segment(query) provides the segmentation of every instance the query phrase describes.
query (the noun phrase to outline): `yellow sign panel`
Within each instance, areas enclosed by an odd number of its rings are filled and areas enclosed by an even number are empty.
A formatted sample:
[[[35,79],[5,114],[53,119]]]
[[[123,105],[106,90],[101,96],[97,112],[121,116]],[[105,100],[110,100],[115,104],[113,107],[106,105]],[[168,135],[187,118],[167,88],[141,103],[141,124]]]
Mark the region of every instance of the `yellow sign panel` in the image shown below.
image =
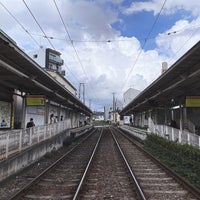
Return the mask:
[[[187,96],[186,99],[186,107],[200,107],[200,96]]]
[[[44,106],[45,104],[45,97],[44,96],[34,95],[30,95],[32,96],[27,96],[26,99],[26,105],[29,106]]]

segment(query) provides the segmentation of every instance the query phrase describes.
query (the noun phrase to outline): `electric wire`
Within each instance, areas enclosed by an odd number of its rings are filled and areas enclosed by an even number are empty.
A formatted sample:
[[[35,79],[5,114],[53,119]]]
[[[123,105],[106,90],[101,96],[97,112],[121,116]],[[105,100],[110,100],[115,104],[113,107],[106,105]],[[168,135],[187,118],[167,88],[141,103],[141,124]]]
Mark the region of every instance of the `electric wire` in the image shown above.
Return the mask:
[[[32,39],[40,48],[40,45],[35,39],[32,35],[22,24],[21,22],[20,24],[20,22],[8,9],[1,1],[0,3],[1,5],[9,14],[20,26]]]
[[[65,63],[65,66],[72,75],[78,84],[79,83],[81,82],[78,80],[78,79],[70,69]]]
[[[122,92],[123,90],[123,89],[125,86],[128,80],[130,75],[131,75],[132,72],[140,57],[140,55],[141,55],[144,48],[146,44],[148,39],[152,32],[155,27],[156,23],[157,23],[162,11],[163,10],[165,5],[167,1],[168,0],[164,0],[164,1],[160,10],[150,30],[147,35],[147,36],[144,41],[144,42],[136,58],[134,63],[129,72],[126,78],[125,77],[125,81],[121,89]]]
[[[72,40],[74,44],[75,43],[105,43],[122,42],[131,42],[135,40],[135,38],[131,39],[116,39],[100,40]],[[196,25],[192,26],[187,26],[184,28],[183,28],[169,32],[163,34],[158,37],[166,38],[170,36],[175,35],[184,31],[190,30],[192,28],[196,28],[196,29],[200,28],[200,25]],[[33,33],[29,32],[30,35],[41,37],[48,38],[52,40],[59,40],[69,42],[71,43],[71,40],[67,40],[66,38],[60,38],[51,36],[47,36],[35,33]],[[148,41],[149,40],[153,39],[152,40],[157,38],[157,35],[153,37],[148,37]],[[146,38],[138,38],[140,37],[136,38],[141,41],[144,40],[145,42]]]
[[[79,63],[82,69],[82,70],[86,77],[86,80],[90,81],[89,80],[89,79],[86,72],[84,68],[81,60],[77,51],[75,47],[72,39],[67,28],[67,26],[66,26],[60,11],[57,5],[56,0],[53,0],[54,3],[58,13],[63,25],[66,32],[69,38],[70,42],[72,46],[72,48],[73,48]],[[90,87],[92,90],[93,92],[93,89],[91,85],[90,86]],[[94,93],[93,93],[94,95],[96,94]]]
[[[198,29],[197,29],[195,30],[194,30],[190,36],[188,38],[181,46],[175,53],[173,56],[174,57],[180,52],[183,48],[193,37],[196,33]],[[171,59],[167,62],[172,63],[170,62],[174,59],[173,58],[169,58]],[[200,41],[199,39],[198,41]]]
[[[69,41],[74,49],[75,49],[75,52],[83,70],[84,74],[85,74],[85,70],[84,69],[81,61],[74,45],[75,42],[100,42],[105,43],[123,41],[131,41],[129,40],[118,40],[92,41],[85,41],[81,40],[73,41],[69,33],[61,15],[61,13],[60,13],[56,3],[55,0],[54,1],[56,7],[61,18],[63,24],[66,30],[65,30],[68,35],[69,39]],[[165,0],[160,11],[151,28],[149,32],[148,33],[146,38],[144,38],[144,42],[140,51],[137,56],[135,61],[126,79],[125,80],[127,81],[132,72],[133,69],[138,61],[138,60],[142,53],[142,51],[146,44],[149,39],[151,39],[151,37],[150,36],[153,31],[154,27],[155,27],[158,20],[165,5],[167,1],[168,0]],[[16,19],[14,15],[12,15],[6,7],[0,2],[1,4],[4,8],[15,20],[27,34],[29,34],[36,44],[40,46],[34,38],[32,37],[33,33],[31,33]],[[24,0],[23,1],[24,3],[34,19],[40,28],[44,35],[40,35],[45,38],[49,41],[50,45],[51,43],[50,39],[58,39],[60,38],[56,38],[47,36],[43,30],[29,8],[28,7]],[[195,30],[187,40],[181,47],[182,48],[178,49],[174,55],[175,56],[186,44],[194,35],[197,30]],[[176,34],[182,30],[177,30],[175,31],[169,32],[165,34],[165,36],[169,35]],[[75,75],[72,76],[77,80]],[[67,40],[65,39],[59,39],[62,40]],[[54,46],[53,48],[55,49]],[[53,46],[52,44],[51,46]],[[126,85],[126,82],[125,83]]]
[[[83,71],[87,78],[88,80],[88,78],[82,63],[77,51],[75,47],[72,39],[66,26],[62,16],[55,0],[53,0],[56,8],[57,10],[63,25],[66,32],[68,36],[72,46],[79,62],[80,66],[81,66]]]
[[[25,0],[22,0],[29,12],[39,27],[40,29],[41,30],[48,41],[51,47],[55,50],[55,48],[51,42],[43,29],[39,23],[36,18],[33,14],[32,12],[26,3]]]
[[[105,43],[122,42],[130,42],[135,40],[135,38],[133,39],[116,39],[100,40],[73,40],[73,43]],[[61,38],[50,36],[45,36],[40,34],[34,33],[29,33],[35,36],[47,38],[47,37],[52,40],[59,40],[69,42],[71,43],[71,41],[69,40],[64,39],[66,38]],[[176,30],[178,31],[169,32],[165,34],[162,34],[162,37],[169,37],[169,36],[177,34],[177,33],[181,31]],[[152,39],[152,40],[156,38],[157,36],[153,37],[149,37],[148,40]],[[137,38],[140,40],[144,40],[147,38]]]

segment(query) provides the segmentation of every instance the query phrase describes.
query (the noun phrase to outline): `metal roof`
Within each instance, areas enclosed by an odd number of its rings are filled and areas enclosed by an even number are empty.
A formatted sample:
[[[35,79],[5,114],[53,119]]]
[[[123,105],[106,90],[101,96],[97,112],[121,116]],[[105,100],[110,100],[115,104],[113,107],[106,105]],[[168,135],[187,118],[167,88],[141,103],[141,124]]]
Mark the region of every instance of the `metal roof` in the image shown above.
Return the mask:
[[[49,99],[62,105],[87,115],[91,115],[92,111],[85,105],[75,96],[72,94],[63,86],[42,68],[23,51],[10,39],[4,34],[0,33],[0,91],[3,92],[12,93],[16,89],[27,94],[36,94],[45,95]]]
[[[165,72],[159,77],[143,91],[124,108],[121,112],[122,115],[126,115],[147,110],[156,107],[164,107],[166,106],[171,107],[172,103],[178,105],[185,102],[185,96],[195,96],[200,95],[200,42],[199,42],[194,46],[178,60]]]

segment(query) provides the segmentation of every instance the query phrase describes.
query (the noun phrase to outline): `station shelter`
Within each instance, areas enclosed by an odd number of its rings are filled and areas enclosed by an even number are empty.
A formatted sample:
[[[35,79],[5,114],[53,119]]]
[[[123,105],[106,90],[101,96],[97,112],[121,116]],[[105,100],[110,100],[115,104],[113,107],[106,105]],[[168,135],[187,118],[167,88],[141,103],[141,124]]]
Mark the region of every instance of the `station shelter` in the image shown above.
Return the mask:
[[[33,118],[36,125],[43,125],[51,123],[51,115],[53,118],[54,122],[68,119],[71,127],[68,128],[78,127],[80,119],[92,116],[92,111],[81,101],[65,87],[22,50],[17,45],[11,38],[1,31],[0,34],[0,129],[16,129],[25,128],[28,121]]]
[[[133,116],[133,125],[137,127],[143,128],[156,133],[163,135],[168,135],[169,129],[172,132],[177,131],[178,136],[180,139],[180,135],[185,132],[193,134],[200,135],[200,74],[200,42],[199,42],[194,46],[179,59],[169,68],[163,73],[152,83],[144,90],[140,93],[125,107],[123,109],[120,114],[123,116]],[[188,134],[185,136],[189,138],[191,136]],[[200,143],[198,140],[197,143]]]

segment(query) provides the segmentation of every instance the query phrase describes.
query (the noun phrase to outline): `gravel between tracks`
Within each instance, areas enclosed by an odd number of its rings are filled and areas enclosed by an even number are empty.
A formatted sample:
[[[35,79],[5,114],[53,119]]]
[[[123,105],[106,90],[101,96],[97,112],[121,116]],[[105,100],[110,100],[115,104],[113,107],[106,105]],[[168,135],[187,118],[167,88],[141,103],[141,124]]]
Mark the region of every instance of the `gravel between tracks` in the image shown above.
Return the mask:
[[[135,187],[130,177],[129,178],[129,173],[120,155],[116,145],[109,129],[104,129],[100,143],[98,147],[87,176],[84,184],[82,188],[81,194],[79,199],[90,200],[112,199],[115,200],[134,200],[138,199],[138,195],[137,195]]]
[[[26,185],[34,178],[39,175],[39,174],[53,163],[60,157],[76,144],[77,142],[81,140],[81,138],[78,139],[69,145],[64,146],[58,150],[56,151],[51,151],[53,152],[47,154],[42,158],[36,162],[32,164],[26,168],[22,169],[19,173],[15,174],[1,182],[0,183],[0,200],[5,200],[9,199],[12,195],[18,191]]]

